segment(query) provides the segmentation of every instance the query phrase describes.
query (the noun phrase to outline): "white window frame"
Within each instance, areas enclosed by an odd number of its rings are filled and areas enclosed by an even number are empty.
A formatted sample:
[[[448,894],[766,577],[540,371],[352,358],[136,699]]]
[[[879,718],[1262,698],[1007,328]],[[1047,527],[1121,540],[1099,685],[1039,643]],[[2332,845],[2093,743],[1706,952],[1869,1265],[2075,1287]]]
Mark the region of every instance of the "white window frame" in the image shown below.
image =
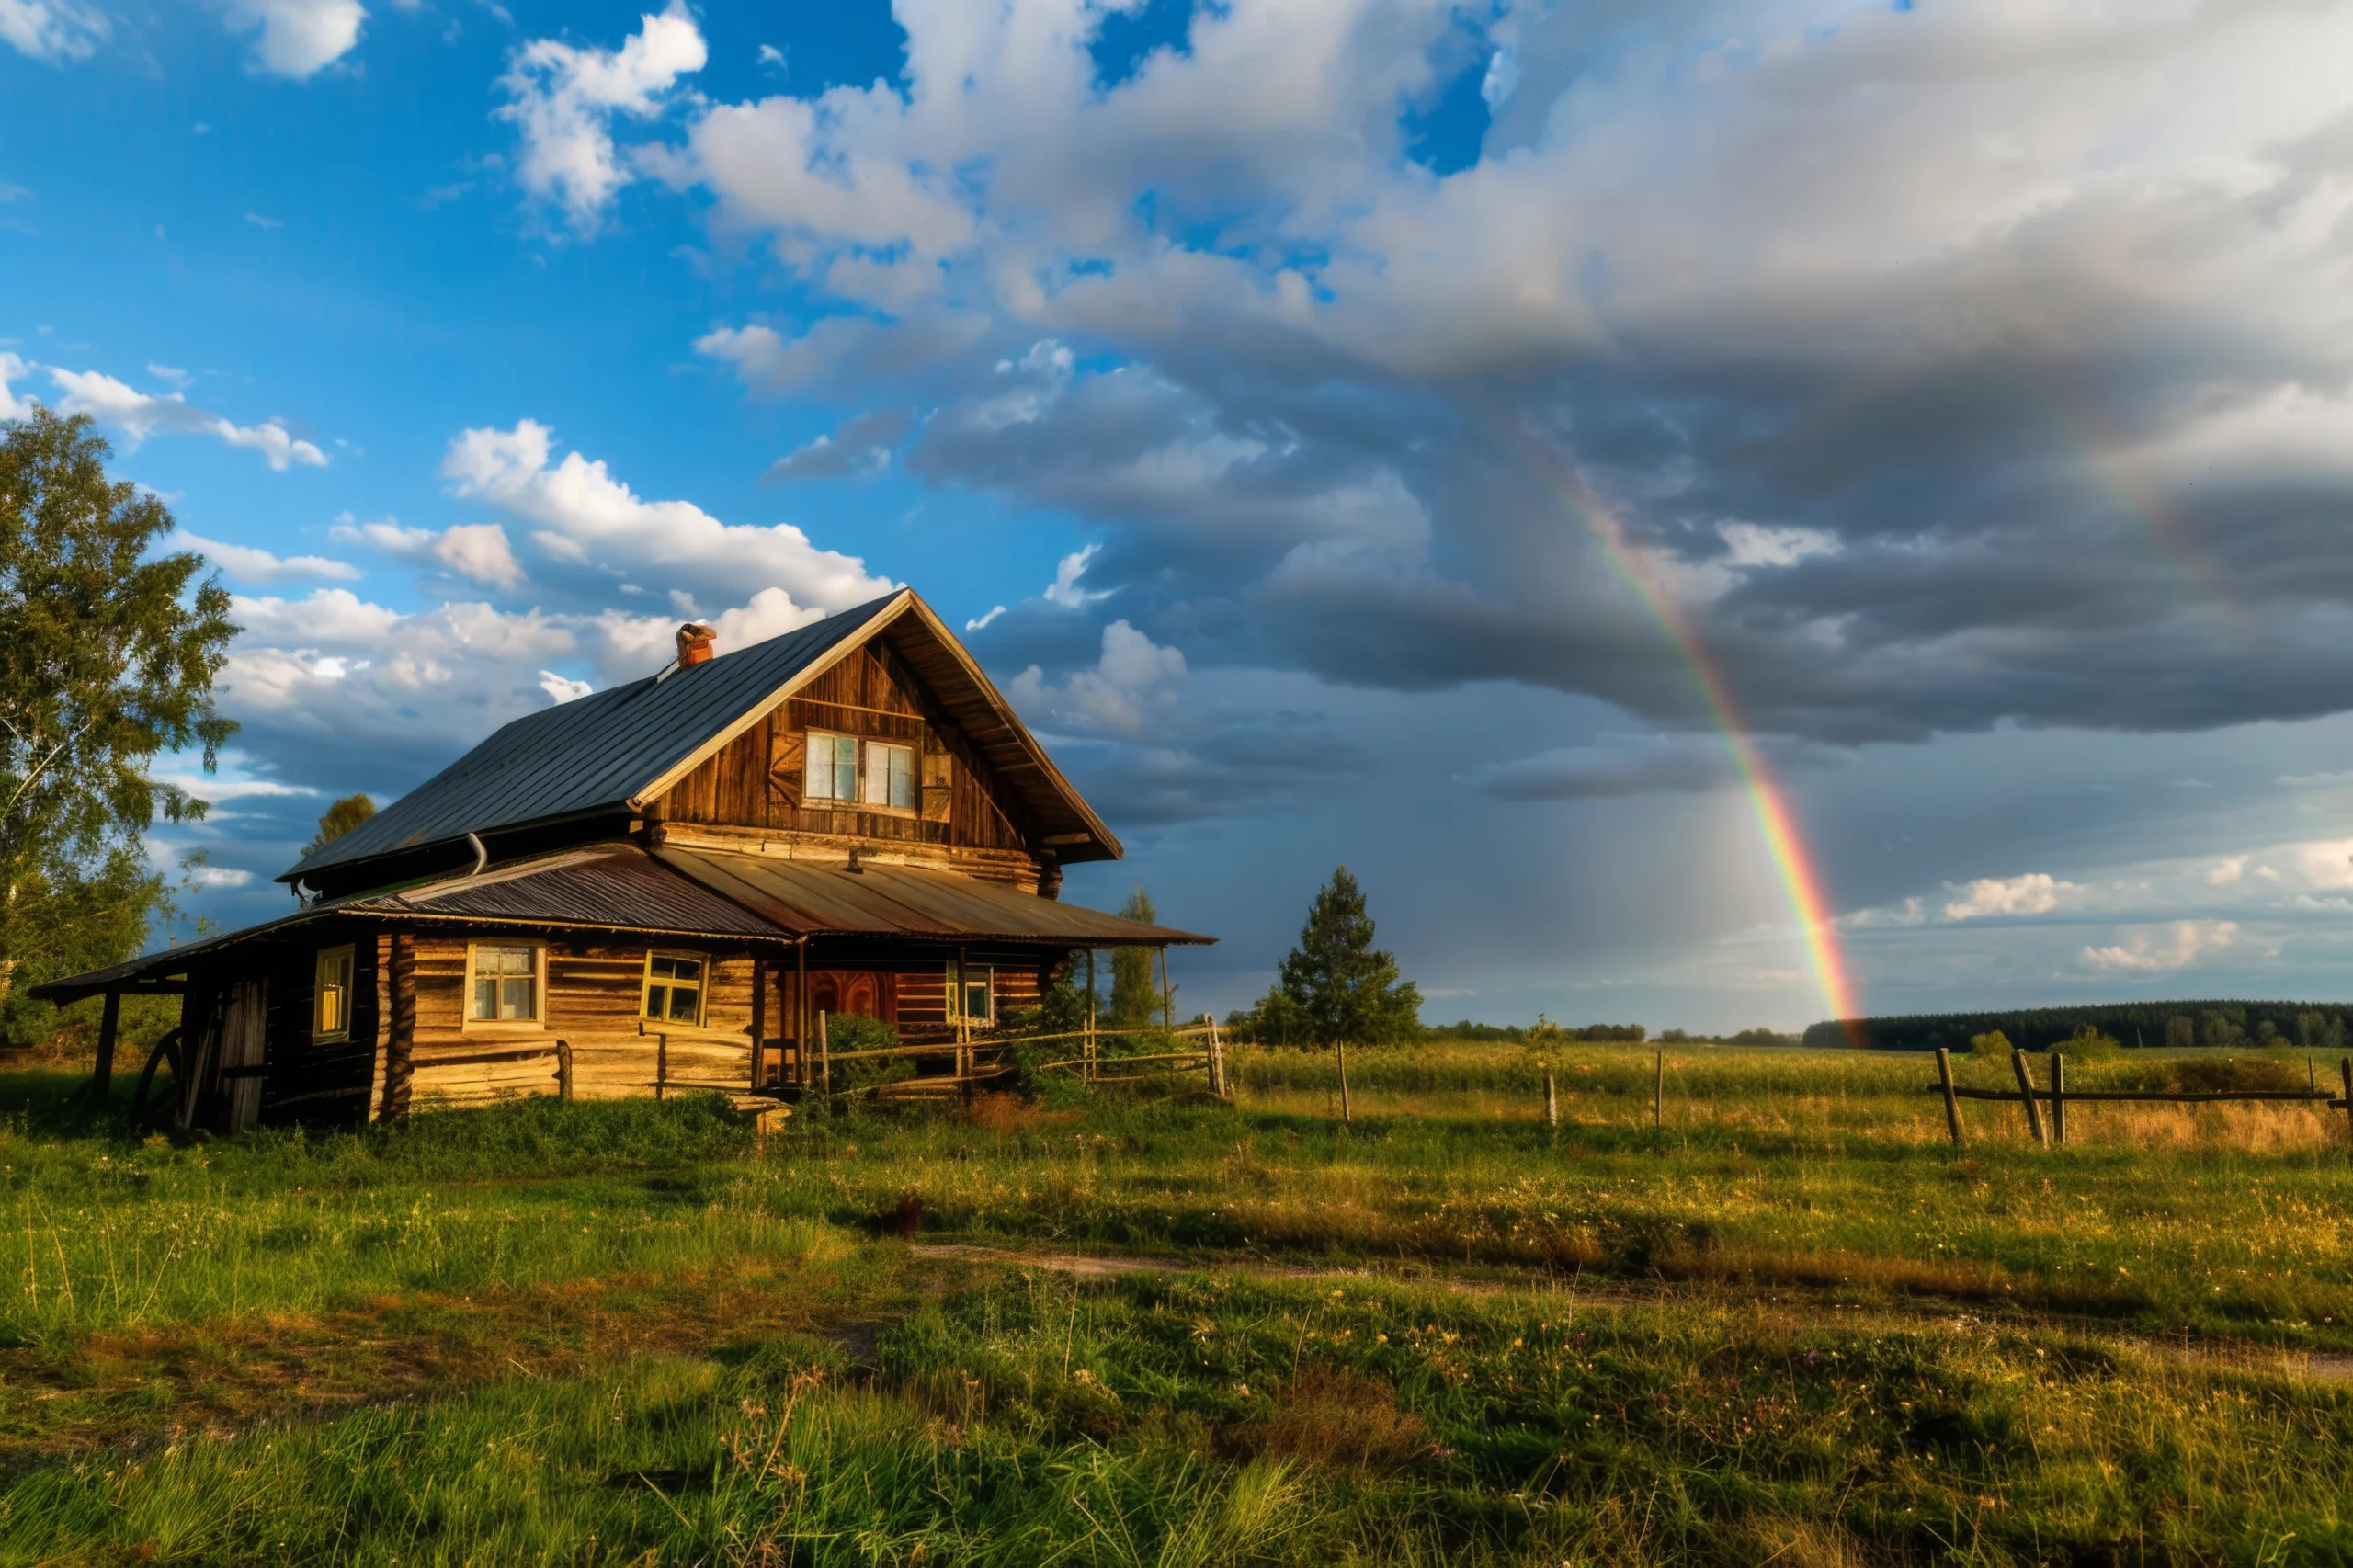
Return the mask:
[[[857,737],[840,733],[812,728],[804,733],[803,800],[812,803],[822,802],[834,809],[857,809],[862,770],[858,765]],[[834,743],[847,741],[852,746],[851,791],[847,797],[835,792],[834,773],[836,764],[832,760]],[[828,756],[825,792],[821,794],[815,789],[816,757],[820,744],[824,742]]]
[[[988,1027],[995,1027],[996,1018],[993,965],[965,964],[950,959],[946,967],[947,1019],[950,1022],[966,1021]],[[983,1013],[967,1012],[968,988],[973,985],[983,986],[987,1006]]]
[[[347,944],[339,947],[317,950],[314,960],[312,1038],[314,1042],[342,1041],[350,1039],[357,983],[356,945]],[[323,1028],[322,1010],[327,989],[325,982],[329,965],[339,960],[343,971],[341,1021],[337,1028]]]
[[[803,800],[808,806],[823,809],[869,812],[915,818],[920,815],[922,801],[921,750],[918,743],[852,735],[845,733],[811,728],[804,734]],[[854,750],[849,795],[816,792],[817,754],[822,744],[831,757],[835,744],[847,741]],[[903,805],[890,803],[888,757],[892,754],[904,756],[909,803]],[[871,799],[876,762],[881,762],[881,785],[884,799]],[[827,763],[826,789],[831,791],[838,781],[834,776],[838,763]]]
[[[918,748],[906,743],[877,739],[861,741],[859,762],[860,809],[914,817],[920,812],[921,791]],[[894,755],[905,757],[910,803],[902,806],[891,801],[888,758]],[[873,799],[878,773],[875,763],[882,762],[879,774],[882,799]]]
[[[648,949],[642,979],[640,1017],[642,1020],[699,1028],[704,1026],[714,964],[710,955],[685,949]],[[654,962],[662,959],[692,960],[700,967],[700,977],[695,983],[696,996],[695,1016],[690,1019],[679,1019],[666,1016],[657,1017],[649,1011],[651,992],[657,980],[654,972]]]
[[[547,983],[547,943],[540,941],[519,939],[469,940],[466,950],[465,982],[461,1015],[462,1033],[539,1032],[547,1028],[548,1000]],[[475,1013],[477,956],[483,949],[529,949],[533,953],[534,1014],[530,1018],[481,1018]]]

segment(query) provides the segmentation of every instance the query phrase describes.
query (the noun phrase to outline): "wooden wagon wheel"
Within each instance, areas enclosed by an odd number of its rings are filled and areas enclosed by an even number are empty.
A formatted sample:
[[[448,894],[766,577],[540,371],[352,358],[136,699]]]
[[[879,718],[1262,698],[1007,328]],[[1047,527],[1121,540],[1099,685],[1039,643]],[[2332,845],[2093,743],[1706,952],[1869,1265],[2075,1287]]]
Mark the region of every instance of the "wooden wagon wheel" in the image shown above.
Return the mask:
[[[176,1096],[184,1090],[186,1076],[185,1063],[180,1049],[180,1031],[176,1028],[166,1032],[158,1041],[142,1072],[132,1101],[131,1113],[135,1123],[147,1123],[160,1120],[159,1111],[169,1108],[169,1101],[162,1106],[151,1105],[151,1093],[159,1065],[168,1059],[172,1068],[173,1093]]]

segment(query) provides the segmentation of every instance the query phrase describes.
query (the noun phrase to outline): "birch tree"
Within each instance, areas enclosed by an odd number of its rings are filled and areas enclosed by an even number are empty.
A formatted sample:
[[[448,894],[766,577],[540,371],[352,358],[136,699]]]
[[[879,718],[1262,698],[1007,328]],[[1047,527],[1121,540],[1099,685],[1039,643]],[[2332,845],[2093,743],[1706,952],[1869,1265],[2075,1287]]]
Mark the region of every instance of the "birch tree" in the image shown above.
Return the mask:
[[[65,419],[37,404],[25,419],[0,424],[0,1010],[17,1016],[20,986],[51,974],[119,960],[138,951],[166,889],[145,855],[144,835],[158,815],[177,823],[202,815],[205,803],[150,773],[160,753],[196,751],[208,773],[235,726],[214,709],[213,684],[232,635],[228,595],[195,552],[149,553],[175,527],[163,501],[106,473],[109,448],[83,415]]]

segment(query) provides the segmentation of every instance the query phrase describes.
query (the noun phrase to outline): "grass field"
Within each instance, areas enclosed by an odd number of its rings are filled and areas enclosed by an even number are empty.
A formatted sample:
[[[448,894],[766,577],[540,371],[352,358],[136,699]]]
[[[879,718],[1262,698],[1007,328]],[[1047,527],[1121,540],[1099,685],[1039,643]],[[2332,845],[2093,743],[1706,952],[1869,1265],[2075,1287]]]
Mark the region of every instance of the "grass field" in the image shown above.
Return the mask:
[[[2067,1150],[2031,1147],[2012,1108],[1972,1106],[1969,1145],[1951,1149],[1922,1058],[1696,1049],[1671,1053],[1656,1122],[1648,1049],[1577,1045],[1559,1058],[1563,1126],[1543,1125],[1540,1071],[1515,1046],[1438,1046],[1350,1056],[1354,1126],[1336,1125],[1329,1056],[1241,1052],[1235,1107],[1181,1094],[816,1119],[759,1142],[715,1103],[553,1105],[434,1114],[361,1134],[166,1140],[74,1108],[65,1074],[0,1074],[0,1558],[9,1562],[1074,1563],[1581,1562],[2344,1562],[2353,1556],[2353,1149],[2341,1111],[2077,1106]],[[2071,1087],[2215,1072],[2154,1052],[2071,1069]],[[2231,1071],[2303,1083],[2301,1055]],[[1989,1086],[2006,1064],[1962,1063]]]

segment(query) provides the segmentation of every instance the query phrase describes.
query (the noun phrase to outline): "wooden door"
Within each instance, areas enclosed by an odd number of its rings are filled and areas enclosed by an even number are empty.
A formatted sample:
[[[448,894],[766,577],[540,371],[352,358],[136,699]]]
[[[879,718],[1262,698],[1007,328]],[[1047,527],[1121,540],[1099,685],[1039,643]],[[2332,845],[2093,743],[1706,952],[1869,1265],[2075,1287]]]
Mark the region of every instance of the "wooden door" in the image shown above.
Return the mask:
[[[265,977],[236,981],[230,986],[222,1023],[220,1066],[223,1108],[222,1131],[233,1135],[251,1127],[257,1121],[265,1066],[268,982]]]

